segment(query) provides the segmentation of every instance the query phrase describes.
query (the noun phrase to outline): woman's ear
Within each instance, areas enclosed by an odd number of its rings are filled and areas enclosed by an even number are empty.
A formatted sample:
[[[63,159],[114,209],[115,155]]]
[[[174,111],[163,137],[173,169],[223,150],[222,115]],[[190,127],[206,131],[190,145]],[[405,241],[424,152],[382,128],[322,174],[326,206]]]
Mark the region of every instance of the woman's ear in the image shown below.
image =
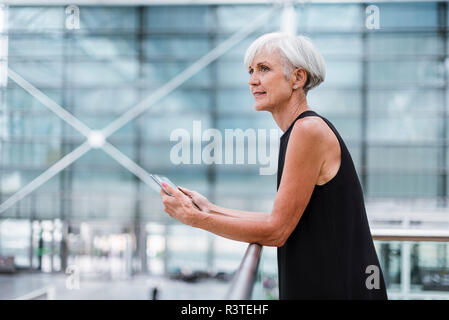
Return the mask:
[[[308,75],[305,69],[301,68],[297,68],[294,72],[294,86],[298,88],[303,88],[307,81],[308,77]]]

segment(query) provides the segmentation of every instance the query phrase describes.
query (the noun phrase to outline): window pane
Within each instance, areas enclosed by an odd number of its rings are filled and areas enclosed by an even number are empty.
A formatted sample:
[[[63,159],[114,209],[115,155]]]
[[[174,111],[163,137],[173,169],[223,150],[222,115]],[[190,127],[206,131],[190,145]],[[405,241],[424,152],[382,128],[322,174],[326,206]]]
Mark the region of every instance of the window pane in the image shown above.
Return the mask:
[[[127,59],[119,59],[112,61],[97,61],[75,62],[69,63],[70,73],[69,81],[75,86],[112,85],[131,83],[135,82],[137,78],[138,65],[135,60]]]
[[[270,6],[242,5],[238,6],[219,6],[217,9],[217,16],[220,26],[219,24],[220,29],[230,32],[235,32],[249,24],[252,21],[272,8]],[[280,14],[275,13],[257,30],[263,33],[267,32],[271,32],[279,28],[280,20]]]
[[[391,90],[372,90],[368,92],[368,108],[369,116],[379,116],[383,115],[400,116],[408,114],[435,114],[444,110],[444,91],[436,89],[429,89],[425,90],[411,89],[406,90],[396,89]]]
[[[13,61],[16,57],[20,57],[22,59],[26,57],[40,57],[44,59],[48,59],[48,57],[54,57],[55,59],[59,59],[63,52],[63,42],[62,35],[58,34],[44,35],[38,37],[26,35],[21,35],[11,34],[8,38],[8,55]]]
[[[176,36],[171,36],[150,36],[145,39],[143,44],[147,56],[152,57],[159,57],[167,59],[173,58],[196,59],[206,54],[211,48],[207,37],[193,36],[186,35],[182,37]]]
[[[146,8],[145,27],[149,30],[165,29],[170,30],[174,29],[182,32],[186,30],[193,29],[207,30],[212,22],[208,15],[208,6],[151,6]]]
[[[375,4],[379,7],[380,23],[380,28],[396,28],[400,27],[402,28],[406,27],[410,28],[415,27],[436,27],[438,22],[437,16],[438,18],[437,2],[431,2],[429,3],[381,3]]]
[[[114,7],[109,6],[105,7],[79,6],[80,12],[80,30],[94,31],[107,31],[126,30],[133,31],[137,30],[137,25],[138,21],[137,14],[137,7],[128,7],[124,6]]]
[[[64,21],[65,15],[63,7],[29,7],[11,6],[8,10],[8,29],[12,31],[19,30],[21,31],[44,32],[56,29],[62,29],[64,25]]]
[[[423,116],[418,118],[408,114],[406,115],[396,115],[389,117],[382,116],[370,118],[368,122],[368,140],[381,142],[392,141],[427,141],[440,138],[440,135],[443,122],[441,118],[436,118],[432,115],[424,117]]]
[[[73,57],[93,60],[96,58],[118,58],[125,56],[137,57],[138,53],[137,48],[137,36],[133,35],[122,36],[112,35],[96,36],[74,35],[67,40],[67,45],[69,49],[68,54]]]
[[[428,61],[418,60],[416,61],[374,61],[368,63],[368,83],[371,85],[377,85],[385,87],[391,85],[438,85],[442,85],[444,82],[444,66],[441,62],[435,61]]]
[[[358,29],[364,26],[364,16],[362,15],[362,11],[359,5],[355,4],[344,5],[338,4],[314,4],[308,6],[305,8],[301,26],[307,26],[308,29],[322,29],[345,30],[351,30]]]
[[[409,34],[405,33],[390,34],[386,33],[384,34],[368,33],[367,50],[369,54],[374,55],[417,55],[432,54],[436,55],[441,53],[444,50],[443,39],[435,33],[418,34]]]

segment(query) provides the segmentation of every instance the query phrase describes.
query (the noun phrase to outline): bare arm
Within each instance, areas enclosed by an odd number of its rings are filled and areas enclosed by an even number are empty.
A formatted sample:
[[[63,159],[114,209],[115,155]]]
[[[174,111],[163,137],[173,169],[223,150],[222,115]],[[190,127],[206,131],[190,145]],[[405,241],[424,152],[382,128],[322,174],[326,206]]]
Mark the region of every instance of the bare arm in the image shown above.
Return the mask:
[[[203,211],[212,214],[222,215],[224,216],[243,219],[260,220],[264,220],[269,217],[269,213],[260,212],[246,211],[227,208],[216,205],[212,203],[205,197],[196,191],[190,190],[184,187],[177,187],[185,194],[192,199],[193,202]]]
[[[324,157],[325,147],[323,141],[325,135],[322,128],[318,125],[317,121],[309,118],[297,120],[291,134],[289,145],[287,149],[282,181],[275,199],[271,214],[264,214],[265,219],[254,219],[254,213],[258,218],[260,213],[242,211],[223,208],[217,206],[213,207],[217,214],[213,214],[195,209],[188,197],[181,192],[173,189],[175,198],[167,196],[161,191],[166,212],[182,222],[211,232],[230,239],[270,246],[282,246],[296,226],[304,211],[309,201],[320,172]]]
[[[242,219],[259,220],[266,220],[268,219],[270,214],[269,213],[261,212],[245,211],[227,208],[221,207],[211,203],[211,207],[209,209],[209,213],[222,215],[224,216]]]

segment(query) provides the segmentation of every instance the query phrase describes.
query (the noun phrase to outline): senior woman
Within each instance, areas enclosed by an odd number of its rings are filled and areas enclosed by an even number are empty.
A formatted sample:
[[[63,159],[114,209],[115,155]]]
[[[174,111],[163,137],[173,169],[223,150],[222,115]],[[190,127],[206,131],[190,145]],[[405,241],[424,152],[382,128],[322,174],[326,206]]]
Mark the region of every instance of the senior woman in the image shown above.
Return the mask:
[[[269,111],[283,133],[281,137],[278,167],[277,192],[271,213],[250,212],[224,208],[211,203],[199,193],[180,187],[176,190],[168,185],[164,187],[174,196],[169,196],[161,190],[164,209],[170,216],[185,224],[206,230],[229,239],[278,247],[279,299],[387,299],[385,284],[370,231],[365,210],[363,192],[350,154],[337,130],[328,120],[311,110],[307,103],[307,92],[321,83],[325,77],[325,62],[308,37],[276,33],[262,35],[252,43],[245,54],[244,63],[250,74],[249,85],[255,100],[255,111]],[[201,210],[194,207],[191,200],[195,202]]]

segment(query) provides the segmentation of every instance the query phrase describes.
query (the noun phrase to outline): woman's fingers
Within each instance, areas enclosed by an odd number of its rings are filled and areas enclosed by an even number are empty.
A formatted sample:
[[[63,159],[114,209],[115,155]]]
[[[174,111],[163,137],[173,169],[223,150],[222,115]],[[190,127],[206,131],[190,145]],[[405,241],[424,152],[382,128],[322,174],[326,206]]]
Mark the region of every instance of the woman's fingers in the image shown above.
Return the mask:
[[[182,192],[191,197],[193,196],[193,192],[190,190],[186,188],[178,186],[178,187]]]
[[[183,187],[179,187],[182,191],[190,197],[193,198],[197,198],[201,196],[201,194],[200,194],[196,191],[190,190]]]
[[[166,183],[163,182],[162,185],[165,189],[165,190],[176,198],[178,198],[183,194],[180,191],[174,188],[170,185]]]
[[[169,185],[163,182],[162,181],[162,185],[165,189],[165,190],[171,194],[174,194],[174,189]]]

